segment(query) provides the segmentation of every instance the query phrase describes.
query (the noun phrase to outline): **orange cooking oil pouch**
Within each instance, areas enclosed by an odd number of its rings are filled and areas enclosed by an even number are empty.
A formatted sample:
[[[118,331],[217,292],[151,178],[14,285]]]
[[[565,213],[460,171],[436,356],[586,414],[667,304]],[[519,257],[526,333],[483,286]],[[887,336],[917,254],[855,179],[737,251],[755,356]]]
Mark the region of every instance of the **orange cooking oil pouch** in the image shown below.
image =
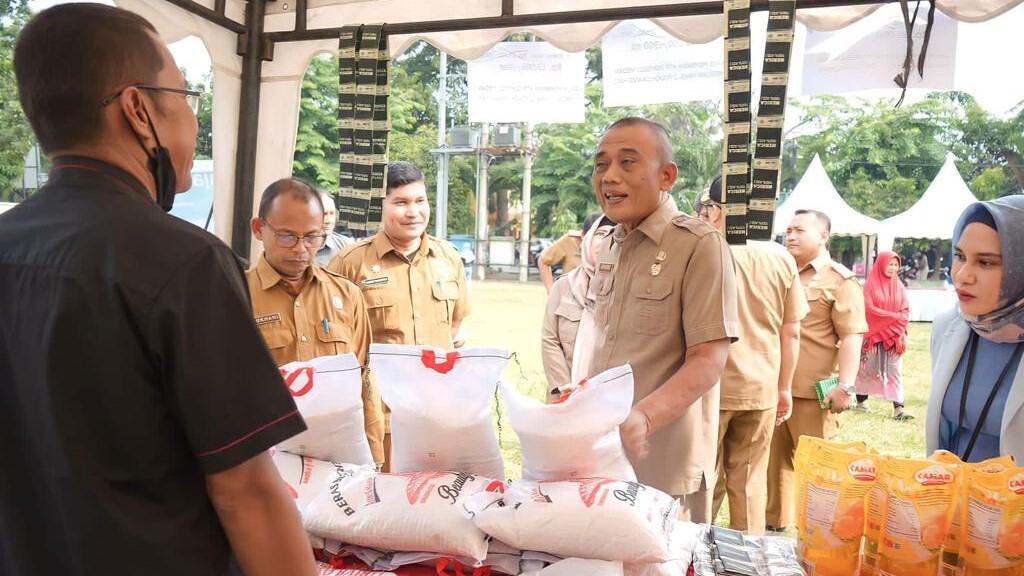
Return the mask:
[[[886,499],[886,492],[884,488],[877,480],[877,475],[876,480],[869,489],[865,499],[865,518],[864,539],[858,576],[878,576],[878,544],[884,518]],[[879,472],[885,468],[890,457],[884,456],[877,456],[877,467]]]
[[[961,480],[961,470],[958,465],[932,460],[892,458],[887,461],[878,474],[878,482],[884,491],[884,514],[878,541],[878,575],[883,576],[916,576],[937,574],[941,550],[951,527]]]
[[[1007,467],[1001,470],[972,469],[968,471],[968,478],[961,510],[960,554],[962,559],[964,576],[1024,576],[1024,467]]]
[[[940,576],[958,576],[962,574],[963,566],[960,556],[961,506],[966,496],[965,492],[968,482],[969,475],[968,470],[982,470],[990,472],[997,472],[1014,466],[1014,460],[1012,456],[1002,456],[975,463],[964,463],[956,454],[943,450],[938,450],[928,458],[949,464],[955,464],[961,466],[962,471],[962,480],[958,496],[955,501],[953,521],[942,550],[940,562]]]
[[[800,441],[797,460],[801,466],[798,472],[797,526],[800,538],[801,561],[807,573],[816,576],[849,576],[856,573],[864,528],[864,508],[865,496],[875,480],[878,456],[861,443],[842,444],[819,440],[804,442],[805,438]],[[806,452],[800,456],[801,449]]]

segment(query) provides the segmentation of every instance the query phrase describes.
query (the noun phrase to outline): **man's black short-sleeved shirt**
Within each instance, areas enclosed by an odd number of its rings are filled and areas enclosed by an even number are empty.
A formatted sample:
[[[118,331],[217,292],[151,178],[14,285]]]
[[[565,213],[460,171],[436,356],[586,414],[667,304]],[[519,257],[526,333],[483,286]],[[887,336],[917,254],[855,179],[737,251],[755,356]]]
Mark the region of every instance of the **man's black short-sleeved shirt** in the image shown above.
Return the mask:
[[[47,186],[0,217],[0,572],[6,576],[72,575],[220,576],[228,572],[230,548],[205,489],[205,476],[233,467],[306,428],[253,322],[243,272],[231,251],[214,236],[159,209],[136,179],[112,166],[84,158],[58,159]]]

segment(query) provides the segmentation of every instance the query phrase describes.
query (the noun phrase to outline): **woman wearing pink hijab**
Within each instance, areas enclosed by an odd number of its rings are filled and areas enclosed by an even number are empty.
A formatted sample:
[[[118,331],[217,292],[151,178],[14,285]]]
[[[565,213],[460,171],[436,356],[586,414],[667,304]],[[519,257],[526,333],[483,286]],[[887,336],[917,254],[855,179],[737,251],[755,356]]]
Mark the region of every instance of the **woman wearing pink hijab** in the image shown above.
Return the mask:
[[[895,420],[912,420],[912,415],[904,411],[902,373],[902,357],[906,349],[906,342],[909,319],[909,303],[905,289],[898,276],[901,261],[899,256],[893,252],[883,251],[878,256],[864,287],[865,310],[869,331],[865,334],[860,367],[856,382],[858,410],[866,410],[865,404],[869,396],[881,397],[893,403]]]

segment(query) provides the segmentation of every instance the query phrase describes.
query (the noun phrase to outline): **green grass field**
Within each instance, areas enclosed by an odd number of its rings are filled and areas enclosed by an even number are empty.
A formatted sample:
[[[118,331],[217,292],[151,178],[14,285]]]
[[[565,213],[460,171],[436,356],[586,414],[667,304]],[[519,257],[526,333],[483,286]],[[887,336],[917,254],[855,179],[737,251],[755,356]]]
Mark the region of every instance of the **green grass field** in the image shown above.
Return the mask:
[[[523,283],[494,281],[471,283],[471,314],[466,321],[468,346],[498,346],[515,352],[515,359],[506,370],[505,377],[508,381],[516,383],[520,390],[542,400],[546,386],[540,355],[540,333],[546,297],[543,287],[539,282]],[[885,454],[921,457],[924,453],[924,415],[929,391],[931,364],[928,349],[931,325],[924,323],[911,324],[908,351],[904,358],[904,380],[907,411],[916,416],[915,420],[901,422],[892,420],[892,404],[879,400],[869,400],[869,413],[845,413],[840,418],[840,440],[861,440]],[[507,475],[512,478],[519,478],[521,462],[518,442],[513,431],[501,417],[499,408],[500,435]]]

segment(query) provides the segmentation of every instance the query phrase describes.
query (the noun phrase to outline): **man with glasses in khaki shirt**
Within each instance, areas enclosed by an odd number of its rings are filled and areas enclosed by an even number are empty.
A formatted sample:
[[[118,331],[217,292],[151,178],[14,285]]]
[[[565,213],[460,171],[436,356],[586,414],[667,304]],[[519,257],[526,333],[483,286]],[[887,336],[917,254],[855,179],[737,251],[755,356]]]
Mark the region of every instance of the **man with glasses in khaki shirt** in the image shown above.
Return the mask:
[[[363,369],[364,382],[363,391],[364,426],[374,461],[380,466],[385,462],[384,441],[384,420],[379,391],[366,371],[371,334],[366,308],[358,288],[342,276],[319,267],[315,262],[315,255],[325,240],[322,199],[319,192],[300,180],[286,177],[271,184],[262,195],[258,212],[251,225],[254,237],[263,242],[264,252],[246,273],[255,321],[274,359],[279,366],[295,361],[307,361],[317,357],[354,353]]]
[[[705,223],[677,211],[668,193],[679,175],[666,130],[658,123],[638,118],[625,118],[612,124],[601,139],[594,161],[593,186],[606,216],[619,223],[599,253],[595,275],[589,288],[595,302],[595,322],[606,330],[605,338],[595,344],[588,377],[627,362],[633,366],[635,387],[634,408],[620,428],[623,443],[636,471],[639,481],[679,498],[681,519],[710,523],[711,491],[714,481],[718,420],[718,380],[725,365],[729,344],[737,335],[736,289],[731,255],[722,235]]]
[[[764,533],[769,452],[774,429],[789,418],[792,403],[791,385],[800,346],[800,321],[806,316],[808,309],[794,259],[783,247],[772,242],[748,241],[747,245],[731,246],[738,288],[739,340],[731,345],[721,383],[720,421],[717,466],[718,479],[714,493],[713,518],[728,493],[731,528],[757,535]],[[721,178],[716,178],[698,204],[698,216],[724,234],[725,222],[722,200]]]
[[[831,259],[828,248],[831,226],[829,217],[822,212],[811,210],[798,210],[786,230],[786,248],[795,258],[810,311],[801,323],[800,351],[792,385],[793,405],[791,418],[776,430],[772,440],[769,468],[769,491],[766,523],[770,529],[783,530],[793,526],[795,519],[796,486],[793,460],[798,440],[802,435],[831,439],[836,434],[838,427],[837,415],[853,406],[856,376],[859,368],[863,334],[868,328],[865,317],[863,292],[853,272]],[[815,383],[837,375],[840,383],[825,400],[829,408],[821,409],[814,387]]]

